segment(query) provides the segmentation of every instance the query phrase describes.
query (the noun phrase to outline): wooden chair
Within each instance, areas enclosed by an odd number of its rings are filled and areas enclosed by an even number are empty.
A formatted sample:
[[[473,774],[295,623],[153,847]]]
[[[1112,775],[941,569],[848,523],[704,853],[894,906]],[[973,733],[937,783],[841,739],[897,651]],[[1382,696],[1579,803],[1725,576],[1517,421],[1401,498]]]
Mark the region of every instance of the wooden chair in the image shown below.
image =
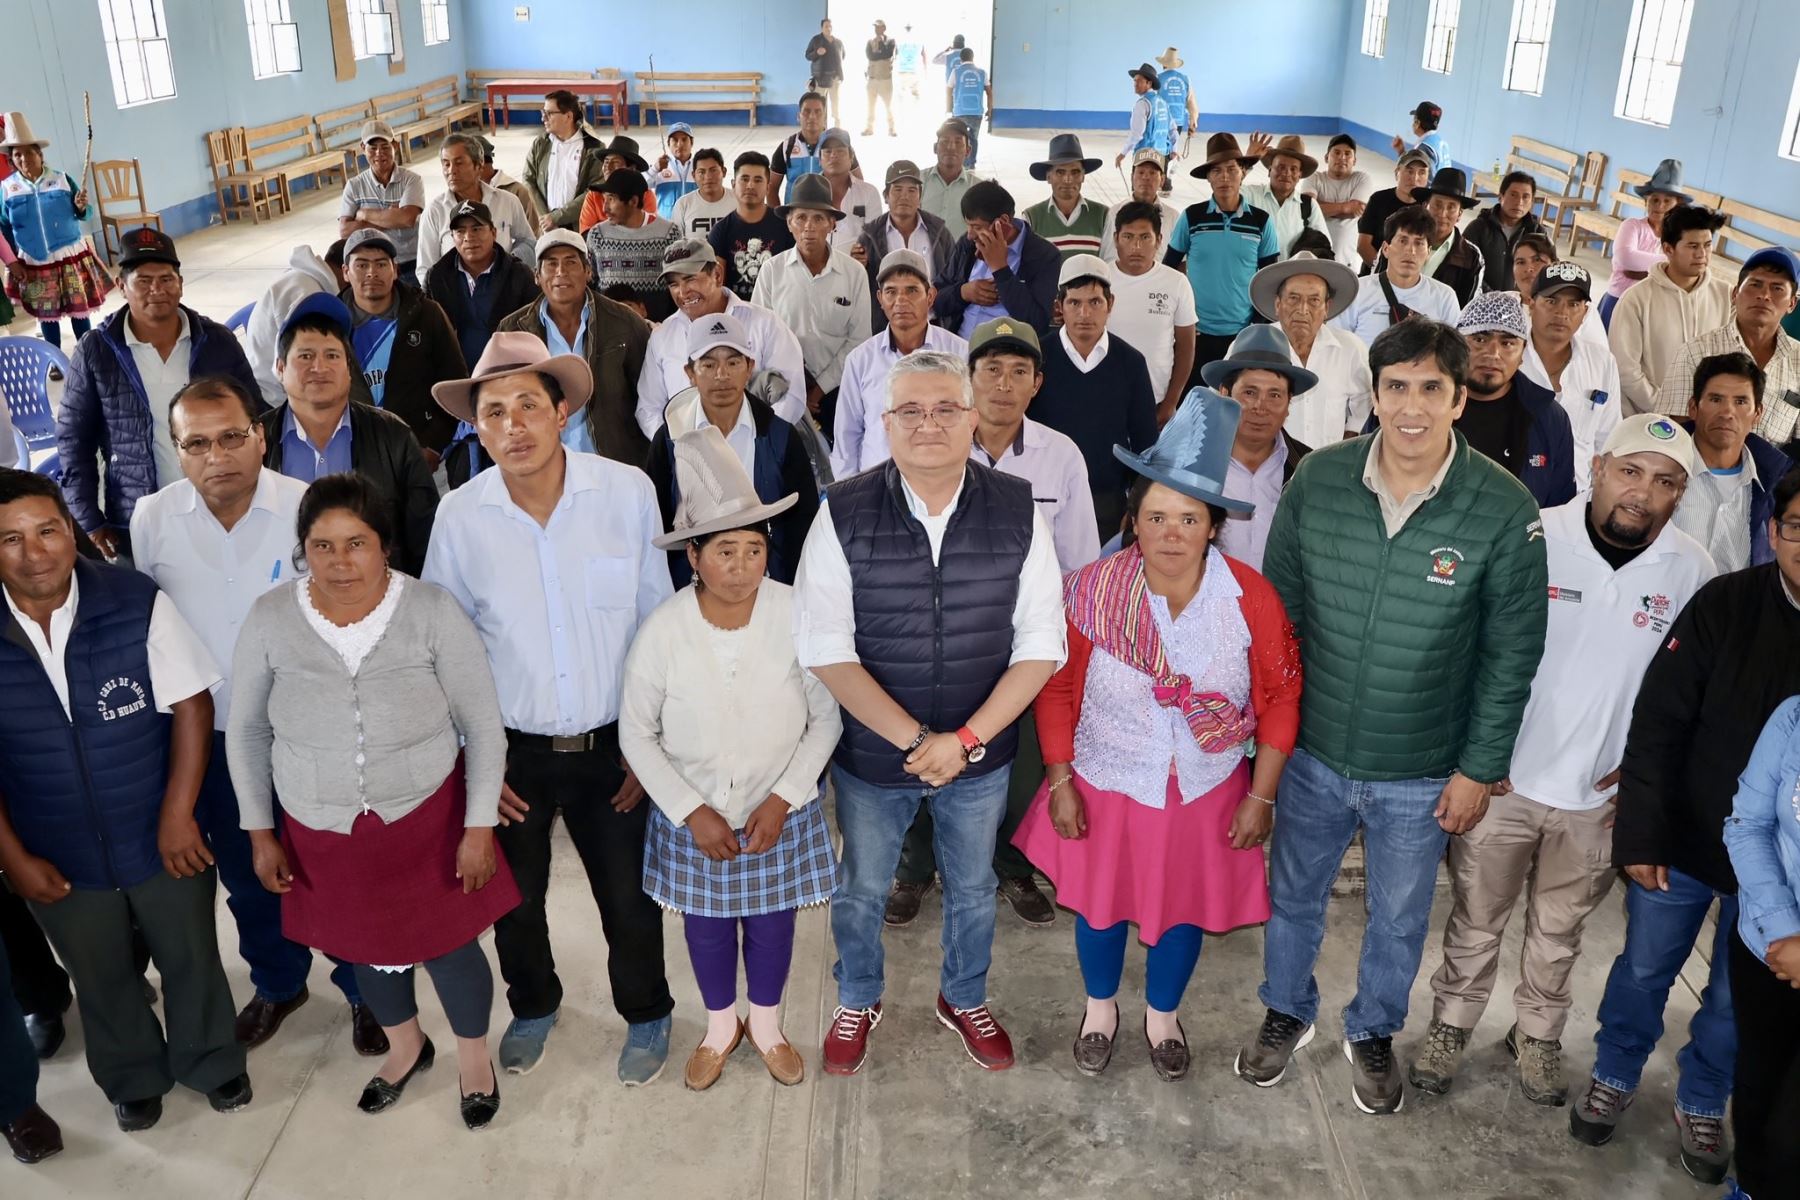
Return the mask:
[[[1542,195],[1543,218],[1553,243],[1560,240],[1565,219],[1571,221],[1577,212],[1598,208],[1603,196],[1608,156],[1600,151],[1590,151],[1585,157],[1580,175],[1569,184],[1565,194],[1557,196]]]
[[[314,114],[312,118],[317,142],[322,151],[335,152],[344,156],[348,170],[353,173],[361,169],[361,128],[371,115],[371,105],[365,101]]]
[[[273,220],[273,200],[272,185],[279,190],[280,171],[256,171],[244,165],[244,140],[242,127],[209,131],[205,135],[215,196],[218,203],[222,222],[228,223],[233,216],[242,219],[247,213],[254,225],[258,220],[258,213]]]
[[[659,72],[637,72],[640,109],[656,104],[661,107],[682,110],[723,111],[745,110],[748,114],[748,124],[753,127],[758,123],[757,111],[762,87],[763,73],[754,71],[717,72]],[[692,99],[697,95],[707,98]]]
[[[159,213],[146,209],[139,159],[105,160],[92,163],[92,178],[95,202],[102,231],[102,249],[109,264],[116,261],[115,242],[122,253],[122,233],[125,229],[152,226],[160,231],[163,227]],[[123,206],[123,210],[108,211],[110,205]]]

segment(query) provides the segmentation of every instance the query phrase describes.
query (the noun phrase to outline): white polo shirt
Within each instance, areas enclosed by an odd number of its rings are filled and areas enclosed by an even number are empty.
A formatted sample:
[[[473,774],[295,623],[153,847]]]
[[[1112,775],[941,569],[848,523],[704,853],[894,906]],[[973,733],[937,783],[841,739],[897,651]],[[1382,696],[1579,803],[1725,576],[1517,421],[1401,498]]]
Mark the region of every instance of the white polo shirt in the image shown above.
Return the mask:
[[[885,211],[885,203],[878,188],[867,180],[853,179],[842,200],[836,205],[846,216],[837,222],[830,239],[831,246],[846,253],[858,242],[866,225],[880,217]]]
[[[1561,389],[1553,388],[1546,368],[1533,342],[1527,341],[1521,372],[1540,386],[1553,391],[1570,420],[1574,441],[1576,490],[1585,492],[1590,486],[1591,460],[1623,416],[1618,367],[1607,343],[1596,344],[1577,334],[1571,345],[1571,357],[1561,376]]]
[[[251,507],[227,532],[186,478],[139,500],[129,522],[134,566],[152,578],[196,632],[225,678],[215,694],[215,729],[225,730],[230,698],[230,671],[239,630],[252,605],[265,592],[305,572],[293,566],[298,508],[308,485],[273,470],[260,469]]]
[[[1292,397],[1283,430],[1310,449],[1322,449],[1343,440],[1346,433],[1361,433],[1372,410],[1372,384],[1367,345],[1353,333],[1328,323],[1320,327],[1307,360],[1303,362],[1290,344],[1290,360],[1319,377],[1314,387]]]
[[[1357,296],[1346,310],[1333,320],[1332,324],[1355,334],[1367,345],[1392,325],[1389,307],[1378,274],[1359,278]],[[1394,287],[1396,299],[1410,310],[1437,321],[1454,326],[1462,311],[1454,290],[1426,274],[1410,288]]]
[[[169,423],[170,408],[174,394],[189,382],[191,351],[191,334],[186,314],[178,310],[180,334],[166,361],[151,343],[139,339],[128,315],[124,323],[125,340],[143,385],[153,423],[152,447],[159,488],[184,479],[179,452],[171,439]]]
[[[1594,784],[1619,768],[1636,696],[1649,660],[1692,595],[1715,574],[1712,561],[1700,544],[1669,522],[1651,545],[1617,572],[1596,551],[1586,529],[1588,496],[1542,512],[1548,561],[1549,613],[1544,652],[1533,683],[1512,758],[1510,778],[1518,794],[1553,808],[1582,812],[1605,805],[1616,789],[1596,790]]]

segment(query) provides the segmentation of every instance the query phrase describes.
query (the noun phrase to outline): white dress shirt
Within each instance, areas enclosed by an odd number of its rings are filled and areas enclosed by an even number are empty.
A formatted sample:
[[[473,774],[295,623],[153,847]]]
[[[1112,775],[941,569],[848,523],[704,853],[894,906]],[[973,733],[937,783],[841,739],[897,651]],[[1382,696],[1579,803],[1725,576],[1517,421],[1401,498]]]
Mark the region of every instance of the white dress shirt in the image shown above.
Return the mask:
[[[641,621],[672,594],[666,553],[651,544],[663,527],[653,485],[642,471],[598,456],[566,451],[564,492],[544,527],[512,502],[501,469],[488,470],[446,496],[439,508],[422,577],[445,588],[471,617],[487,649],[506,728],[543,735],[578,735],[616,720],[626,653]]]
[[[1698,541],[1707,551],[1719,572],[1724,573],[1740,570],[1751,565],[1751,543],[1749,519],[1753,486],[1758,480],[1754,459],[1747,449],[1740,453],[1739,470],[1723,473],[1703,468],[1691,478],[1672,519],[1672,523]],[[1766,486],[1773,486],[1773,481],[1763,481]]]
[[[1372,381],[1368,360],[1368,347],[1355,334],[1329,323],[1320,327],[1308,358],[1303,362],[1290,344],[1290,360],[1319,377],[1314,387],[1291,398],[1284,430],[1310,449],[1321,449],[1342,440],[1346,433],[1361,433],[1372,409]]]
[[[887,406],[890,371],[903,355],[897,348],[890,329],[877,333],[852,350],[846,360],[840,384],[830,461],[834,478],[843,478],[888,460],[891,454],[882,415]],[[967,358],[968,343],[956,333],[935,325],[927,326],[922,349],[945,351]]]
[[[151,442],[159,489],[183,479],[179,450],[175,446],[170,435],[169,414],[173,396],[190,381],[191,336],[186,314],[177,309],[180,328],[178,339],[165,361],[151,343],[138,339],[129,315],[124,322],[125,340],[143,385],[153,423]]]
[[[1381,285],[1381,276],[1370,275],[1359,278],[1357,296],[1346,310],[1333,320],[1332,324],[1355,334],[1366,344],[1371,344],[1378,335],[1390,327],[1389,306]],[[1447,285],[1426,275],[1410,288],[1394,287],[1395,296],[1403,306],[1426,317],[1454,326],[1462,311],[1455,292]]]
[[[1622,417],[1619,371],[1607,342],[1595,343],[1577,336],[1571,342],[1571,358],[1561,375],[1561,389],[1552,387],[1549,373],[1533,342],[1528,339],[1521,370],[1528,379],[1553,392],[1569,418],[1573,432],[1576,490],[1589,490],[1591,462]]]
[[[1241,463],[1235,453],[1229,460],[1224,492],[1228,498],[1251,503],[1255,506],[1253,513],[1246,515],[1232,513],[1219,533],[1219,548],[1225,553],[1246,563],[1260,573],[1272,521],[1282,492],[1284,472],[1289,461],[1286,440],[1277,436],[1272,454],[1253,471]]]
[[[1329,238],[1330,234],[1317,199],[1311,203],[1310,220],[1303,211],[1302,190],[1297,187],[1289,196],[1286,202],[1278,202],[1268,184],[1246,184],[1241,190],[1250,203],[1270,214],[1282,258],[1286,259],[1291,254],[1294,242],[1306,228],[1311,228]]]
[[[1017,434],[997,459],[990,456],[977,437],[971,445],[971,458],[983,465],[1026,480],[1032,485],[1037,511],[1050,521],[1059,565],[1066,574],[1098,559],[1101,547],[1085,461],[1076,443],[1066,435],[1024,416]]]
[[[767,260],[757,278],[751,301],[775,313],[799,341],[805,365],[822,393],[838,388],[847,354],[871,334],[869,277],[863,266],[843,250],[830,249],[824,269],[815,274],[800,257],[798,248],[790,248]]]
[[[852,574],[835,530],[828,499],[822,504],[808,534],[796,574],[794,628],[799,664],[809,669],[841,663],[860,663],[856,648]],[[1066,660],[1066,627],[1063,613],[1060,572],[1051,531],[1042,514],[1034,513],[1032,538],[1022,568],[1012,617],[1013,635],[1009,665],[1024,661],[1053,661],[1059,666]],[[938,561],[945,531],[961,497],[961,484],[939,515],[932,516],[902,476],[903,491],[911,513],[924,528],[934,564]]]
[[[1077,370],[1084,374],[1092,373],[1104,360],[1110,347],[1110,332],[1103,332],[1089,353],[1085,357],[1077,350],[1067,331],[1066,325],[1058,328],[1058,336],[1070,360]],[[1160,401],[1160,395],[1155,397]]]
[[[269,469],[260,469],[250,507],[228,532],[208,508],[190,481],[185,479],[138,500],[129,523],[134,567],[152,578],[197,632],[214,662],[227,673],[213,697],[215,730],[225,730],[230,700],[229,670],[240,629],[256,599],[267,591],[306,572],[294,566],[296,516],[308,485]]]
[[[1186,273],[1159,262],[1147,272],[1133,277],[1115,269],[1111,283],[1115,303],[1108,320],[1108,330],[1144,355],[1155,401],[1161,404],[1167,393],[1173,372],[1175,329],[1195,327],[1197,320],[1193,287]]]
[[[725,441],[738,457],[747,474],[754,480],[755,466],[755,426],[747,397],[741,404],[736,420],[730,432],[724,435]],[[693,429],[711,426],[704,407],[696,393],[693,411]]]
[[[487,183],[481,183],[481,203],[487,206],[493,219],[497,247],[513,255],[528,265],[534,263],[535,232],[530,226],[523,207],[516,197]],[[455,211],[464,202],[445,190],[426,204],[420,220],[417,253],[417,272],[422,285],[427,270],[441,257],[453,249],[451,223]]]
[[[884,222],[882,227],[885,231],[884,246],[884,254],[901,249],[910,249],[920,254],[930,266],[933,257],[930,231],[922,219],[916,219],[911,235],[904,235],[890,218]]]
[[[550,152],[545,185],[545,198],[551,209],[560,209],[575,197],[579,181],[579,167],[584,141],[579,127],[569,138],[561,139],[551,135],[549,139]]]
[[[154,599],[147,634],[149,683],[158,713],[171,713],[175,704],[211,688],[222,678],[207,648],[168,596],[160,593]],[[0,587],[11,613],[25,633],[68,717],[72,712],[66,664],[67,647],[78,608],[79,582],[72,576],[68,598],[51,614],[48,638],[38,622],[21,611],[7,588]],[[84,707],[94,703],[113,713],[145,700],[138,681],[122,678],[102,680],[100,695],[79,698]]]
[[[778,416],[796,425],[807,419],[804,361],[800,342],[775,313],[726,290],[726,311],[742,324],[749,339],[757,372],[774,369],[788,382],[788,394],[772,407]],[[646,437],[653,438],[663,423],[665,406],[674,395],[691,386],[686,374],[688,341],[692,320],[679,310],[653,328],[638,381],[636,417]]]
[[[836,225],[829,241],[833,248],[847,253],[859,241],[865,225],[879,218],[886,209],[880,190],[869,181],[853,178],[842,201],[836,202],[836,207],[846,214]]]

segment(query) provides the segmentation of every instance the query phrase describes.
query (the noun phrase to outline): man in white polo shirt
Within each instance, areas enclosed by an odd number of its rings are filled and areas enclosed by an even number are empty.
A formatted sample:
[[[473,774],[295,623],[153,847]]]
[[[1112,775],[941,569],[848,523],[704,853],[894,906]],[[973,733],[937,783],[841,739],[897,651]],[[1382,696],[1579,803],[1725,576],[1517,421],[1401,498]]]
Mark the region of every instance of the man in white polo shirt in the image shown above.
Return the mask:
[[[1570,981],[1584,922],[1609,892],[1614,880],[1612,828],[1619,771],[1631,715],[1646,666],[1691,596],[1715,574],[1712,560],[1701,545],[1670,522],[1698,460],[1690,436],[1671,418],[1646,413],[1619,422],[1591,464],[1593,493],[1542,513],[1550,597],[1547,637],[1506,779],[1496,786],[1486,818],[1448,846],[1454,903],[1444,932],[1444,962],[1433,977],[1434,1018],[1408,1074],[1415,1088],[1446,1093],[1493,989],[1505,926],[1522,893],[1528,906],[1519,984],[1514,992],[1515,1023],[1506,1037],[1526,1097],[1539,1105],[1563,1105],[1567,1095],[1559,1044],[1571,1004]]]
[[[239,630],[253,603],[265,592],[293,578],[296,518],[307,484],[263,467],[265,434],[255,412],[258,397],[235,378],[215,375],[200,378],[177,391],[169,408],[169,429],[185,477],[138,501],[129,523],[135,567],[155,580],[198,635],[225,676],[214,693],[214,742],[193,815],[216,860],[255,993],[236,1017],[235,1039],[248,1050],[272,1038],[288,1015],[307,1001],[311,950],[282,936],[280,897],[264,889],[253,868],[250,841],[239,825],[238,804],[226,762],[224,735],[231,697],[230,671]],[[388,1040],[362,1000],[350,965],[339,962],[331,977],[351,1006],[352,1043],[360,1055],[386,1054]]]
[[[1310,251],[1299,251],[1287,260],[1261,269],[1252,279],[1250,294],[1253,306],[1264,319],[1279,326],[1287,340],[1292,363],[1309,371],[1317,380],[1314,386],[1293,398],[1283,428],[1288,435],[1308,447],[1321,449],[1361,432],[1372,410],[1372,386],[1367,345],[1353,333],[1332,322],[1357,296],[1358,279],[1352,269],[1336,261],[1316,258]]]

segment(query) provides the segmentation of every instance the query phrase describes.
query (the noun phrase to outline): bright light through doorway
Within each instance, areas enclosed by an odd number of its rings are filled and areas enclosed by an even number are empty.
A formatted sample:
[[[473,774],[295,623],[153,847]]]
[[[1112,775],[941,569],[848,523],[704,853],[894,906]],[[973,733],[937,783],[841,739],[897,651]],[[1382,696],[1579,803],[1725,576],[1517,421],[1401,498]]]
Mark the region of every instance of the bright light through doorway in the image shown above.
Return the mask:
[[[914,157],[927,154],[932,134],[948,113],[944,62],[932,60],[949,48],[958,33],[975,53],[974,63],[986,70],[991,68],[992,9],[988,6],[908,3],[902,0],[828,0],[828,14],[833,24],[833,34],[845,46],[845,77],[840,89],[841,121],[834,121],[856,137],[867,126],[878,140],[887,138],[887,113],[878,100],[871,115],[868,91],[866,45],[873,36],[873,22],[879,18],[887,22],[887,35],[903,47],[910,41],[920,47],[918,72],[903,73],[904,56],[897,56],[893,80],[893,110],[898,144],[909,148]],[[883,158],[903,156],[896,152],[877,156]],[[804,56],[804,45],[794,51]]]

